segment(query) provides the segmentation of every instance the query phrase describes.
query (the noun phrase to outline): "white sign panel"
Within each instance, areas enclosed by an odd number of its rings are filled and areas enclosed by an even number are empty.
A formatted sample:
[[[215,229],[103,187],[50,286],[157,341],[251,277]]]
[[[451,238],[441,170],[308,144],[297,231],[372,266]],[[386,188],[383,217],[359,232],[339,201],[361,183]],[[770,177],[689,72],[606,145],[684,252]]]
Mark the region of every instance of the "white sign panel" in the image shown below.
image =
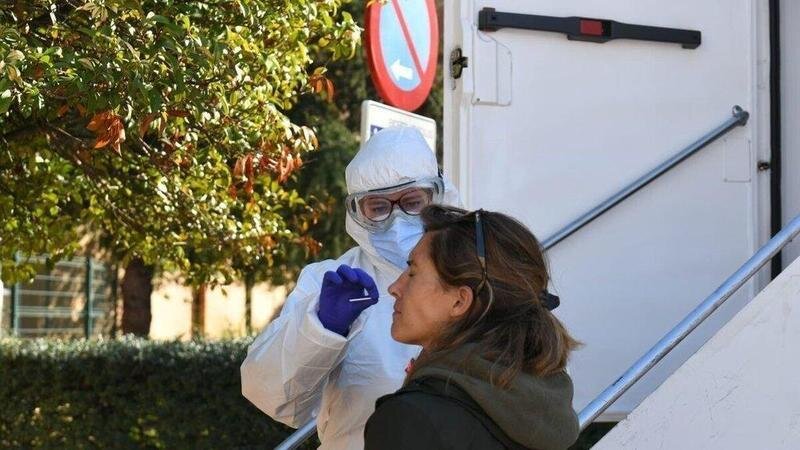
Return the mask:
[[[435,153],[436,145],[436,123],[434,119],[406,111],[371,100],[366,100],[362,102],[361,113],[361,136],[362,142],[366,142],[371,136],[381,129],[392,126],[411,126],[419,129],[432,151]]]

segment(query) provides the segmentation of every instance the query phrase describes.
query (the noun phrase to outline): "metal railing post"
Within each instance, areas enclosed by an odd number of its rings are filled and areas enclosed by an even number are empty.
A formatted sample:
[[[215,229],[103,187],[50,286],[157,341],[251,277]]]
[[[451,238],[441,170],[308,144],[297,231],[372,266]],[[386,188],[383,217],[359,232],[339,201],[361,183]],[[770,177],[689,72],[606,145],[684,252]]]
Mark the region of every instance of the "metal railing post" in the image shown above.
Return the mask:
[[[12,284],[10,289],[11,297],[10,313],[11,315],[11,336],[18,336],[19,324],[19,316],[20,296],[21,286],[19,282]]]
[[[94,289],[93,284],[94,264],[91,257],[87,257],[85,265],[85,293],[86,299],[84,309],[84,332],[86,338],[90,338],[93,330],[93,318],[92,316],[94,300]]]
[[[45,280],[45,286],[44,290],[46,291],[45,298],[45,304],[49,307],[53,307],[54,297],[52,294],[53,283],[52,282],[52,276],[55,270],[55,263],[53,269],[47,272]],[[47,315],[44,319],[44,328],[46,329],[50,328],[51,324],[51,318]]]
[[[19,311],[21,299],[21,282],[15,282],[11,288],[11,303],[10,307],[11,319],[11,335],[15,337],[19,335]],[[14,254],[14,261],[16,266],[20,261],[20,257],[18,252]]]
[[[582,410],[579,414],[579,422],[582,430],[619,398],[637,381],[659,362],[692,331],[698,326],[754,275],[765,264],[790,241],[800,233],[800,214],[762,247],[708,297],[650,349],[647,353],[638,360],[620,377]]]

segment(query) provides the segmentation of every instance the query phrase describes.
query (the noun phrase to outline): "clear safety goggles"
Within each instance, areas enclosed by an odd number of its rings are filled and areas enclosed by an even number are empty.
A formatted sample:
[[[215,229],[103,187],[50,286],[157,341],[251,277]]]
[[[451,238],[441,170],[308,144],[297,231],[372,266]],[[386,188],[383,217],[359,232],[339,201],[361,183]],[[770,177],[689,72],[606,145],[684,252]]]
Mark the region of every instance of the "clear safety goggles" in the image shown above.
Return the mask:
[[[347,212],[356,222],[368,230],[375,231],[387,228],[391,225],[396,207],[403,213],[410,216],[416,216],[420,214],[423,208],[431,204],[437,204],[442,202],[444,195],[444,184],[440,176],[413,181],[387,188],[372,190],[348,195],[346,199]]]

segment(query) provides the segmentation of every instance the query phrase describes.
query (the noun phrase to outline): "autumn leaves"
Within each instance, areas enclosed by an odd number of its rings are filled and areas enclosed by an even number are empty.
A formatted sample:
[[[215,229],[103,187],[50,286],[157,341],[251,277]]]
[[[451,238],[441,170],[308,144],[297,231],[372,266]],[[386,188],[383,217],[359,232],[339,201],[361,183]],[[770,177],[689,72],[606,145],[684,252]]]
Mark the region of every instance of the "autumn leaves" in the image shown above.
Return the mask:
[[[241,187],[247,195],[252,195],[255,176],[266,171],[275,174],[279,183],[285,183],[291,174],[302,166],[303,162],[299,154],[292,153],[288,146],[283,145],[279,155],[270,156],[270,152],[264,152],[258,157],[251,153],[236,159],[233,169],[233,173],[234,181],[229,188],[229,193],[232,198],[236,198]],[[266,142],[261,146],[266,148]]]
[[[121,151],[120,146],[125,140],[125,127],[121,117],[110,111],[102,111],[94,115],[86,128],[95,134],[96,138],[94,148],[97,149],[109,146],[119,155]]]

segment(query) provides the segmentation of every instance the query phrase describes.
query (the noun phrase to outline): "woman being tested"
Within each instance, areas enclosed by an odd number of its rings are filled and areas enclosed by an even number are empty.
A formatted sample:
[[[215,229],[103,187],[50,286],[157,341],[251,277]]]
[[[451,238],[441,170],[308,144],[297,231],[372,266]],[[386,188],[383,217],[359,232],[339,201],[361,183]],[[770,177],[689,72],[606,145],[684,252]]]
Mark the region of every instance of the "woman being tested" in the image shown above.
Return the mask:
[[[422,353],[409,365],[406,381],[400,391],[380,398],[365,428],[365,449],[400,449],[566,449],[575,441],[579,432],[577,418],[572,406],[573,386],[565,368],[570,351],[578,345],[551,311],[543,294],[548,282],[548,274],[539,243],[525,226],[503,214],[485,211],[467,212],[453,207],[431,206],[421,212],[425,233],[410,255],[408,267],[388,289],[395,299],[391,336],[401,343],[422,345]]]

